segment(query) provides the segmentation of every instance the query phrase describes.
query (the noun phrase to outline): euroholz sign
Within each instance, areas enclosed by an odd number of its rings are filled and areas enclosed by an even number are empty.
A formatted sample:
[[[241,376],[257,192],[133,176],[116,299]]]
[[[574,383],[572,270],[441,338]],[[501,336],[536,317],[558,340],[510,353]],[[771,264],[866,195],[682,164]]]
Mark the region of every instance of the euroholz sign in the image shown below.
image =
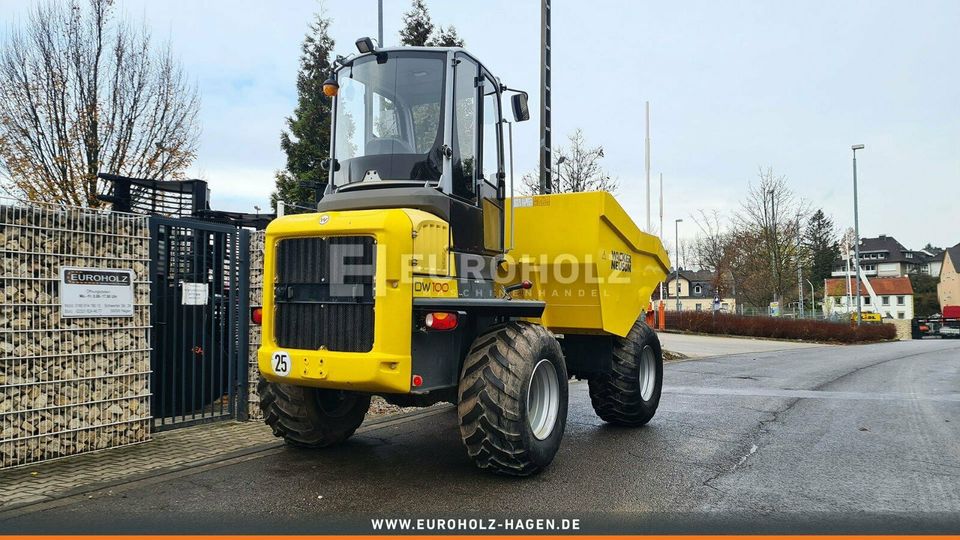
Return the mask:
[[[132,269],[108,269],[61,267],[60,277],[61,318],[131,317],[134,315],[134,293],[133,288],[134,274]]]

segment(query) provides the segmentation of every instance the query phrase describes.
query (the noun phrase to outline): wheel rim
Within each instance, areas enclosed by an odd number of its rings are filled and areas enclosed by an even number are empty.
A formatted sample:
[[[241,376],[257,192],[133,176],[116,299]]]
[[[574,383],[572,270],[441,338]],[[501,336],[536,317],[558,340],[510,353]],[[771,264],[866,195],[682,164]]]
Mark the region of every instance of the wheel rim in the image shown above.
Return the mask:
[[[652,398],[656,384],[657,373],[656,372],[656,357],[653,350],[650,346],[646,346],[642,349],[639,365],[639,372],[638,374],[641,397],[644,401],[648,401]]]
[[[543,440],[550,436],[554,428],[559,413],[560,397],[560,389],[556,370],[551,362],[546,359],[542,359],[535,366],[529,382],[527,396],[527,417],[529,426],[534,436],[539,440]]]
[[[353,406],[357,396],[341,391],[331,390],[315,390],[316,401],[323,413],[330,417],[337,417],[344,416]]]

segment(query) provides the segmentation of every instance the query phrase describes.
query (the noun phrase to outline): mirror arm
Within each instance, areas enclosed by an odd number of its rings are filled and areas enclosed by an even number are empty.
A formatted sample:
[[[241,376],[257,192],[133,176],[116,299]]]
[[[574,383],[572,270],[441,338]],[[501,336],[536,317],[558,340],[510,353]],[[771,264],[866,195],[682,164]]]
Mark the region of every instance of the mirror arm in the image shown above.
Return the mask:
[[[513,147],[513,134],[512,129],[513,123],[506,120],[500,120],[508,125],[509,154],[509,167],[510,189],[510,247],[504,250],[504,254],[508,253],[513,250],[515,246],[514,229],[514,205],[515,201],[514,194],[514,170]]]

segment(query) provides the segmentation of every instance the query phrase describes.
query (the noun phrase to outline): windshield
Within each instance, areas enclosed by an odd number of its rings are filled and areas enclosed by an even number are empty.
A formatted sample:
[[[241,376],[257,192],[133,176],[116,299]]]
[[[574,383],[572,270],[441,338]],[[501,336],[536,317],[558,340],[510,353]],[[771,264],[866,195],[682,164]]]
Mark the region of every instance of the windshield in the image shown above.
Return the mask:
[[[338,80],[340,88],[337,97],[335,124],[334,159],[334,185],[338,187],[350,183],[365,181],[439,181],[442,170],[442,129],[445,55],[412,52],[403,54],[389,53],[381,64],[375,56],[361,58],[339,72]]]

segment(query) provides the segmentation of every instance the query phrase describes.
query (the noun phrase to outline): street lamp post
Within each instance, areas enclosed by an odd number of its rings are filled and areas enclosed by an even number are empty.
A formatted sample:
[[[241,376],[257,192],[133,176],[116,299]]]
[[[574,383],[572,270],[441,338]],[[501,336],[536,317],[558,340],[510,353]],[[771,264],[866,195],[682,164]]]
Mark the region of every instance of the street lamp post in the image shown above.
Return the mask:
[[[551,171],[551,180],[553,183],[551,186],[551,193],[553,192],[552,189],[553,185],[556,185],[557,189],[563,191],[562,182],[562,178],[560,174],[560,165],[566,162],[567,158],[563,154],[557,157],[555,165]],[[577,189],[583,189],[576,186],[570,186],[568,189],[576,190]]]
[[[807,278],[806,282],[810,285],[811,303],[811,311],[810,309],[811,318],[816,318],[815,311],[815,304],[814,287],[811,281]]]
[[[858,202],[857,179],[856,151],[861,150],[866,147],[862,144],[851,145],[853,156],[853,184],[854,206],[855,232],[855,259],[856,289],[857,321],[858,327],[861,323],[862,314],[861,299],[861,293],[860,289],[861,285],[860,268],[859,243],[860,241],[858,219]]]
[[[776,231],[777,223],[776,219],[775,194],[775,190],[771,189],[766,192],[770,197],[770,217],[769,215],[770,226],[767,234],[768,238],[768,242],[771,252],[771,277],[773,288],[773,302],[779,302],[779,285],[777,277],[777,260]],[[765,206],[764,210],[766,213],[766,196],[763,201]]]
[[[659,202],[659,227],[658,234],[662,243],[664,238],[663,223],[663,176],[660,172]],[[659,287],[660,297],[661,305],[664,299],[664,286],[662,280]]]
[[[383,0],[378,0],[378,47],[384,47],[383,26]]]
[[[796,222],[797,232],[797,253],[796,260],[797,264],[798,286],[798,301],[800,314],[800,318],[804,318],[804,302],[802,285],[803,283],[801,253],[800,255],[801,245],[800,220],[798,215]]]
[[[676,299],[677,312],[681,311],[680,291],[679,274],[679,252],[678,229],[679,223],[683,221],[682,219],[675,219],[675,253],[676,257],[675,266]]]

